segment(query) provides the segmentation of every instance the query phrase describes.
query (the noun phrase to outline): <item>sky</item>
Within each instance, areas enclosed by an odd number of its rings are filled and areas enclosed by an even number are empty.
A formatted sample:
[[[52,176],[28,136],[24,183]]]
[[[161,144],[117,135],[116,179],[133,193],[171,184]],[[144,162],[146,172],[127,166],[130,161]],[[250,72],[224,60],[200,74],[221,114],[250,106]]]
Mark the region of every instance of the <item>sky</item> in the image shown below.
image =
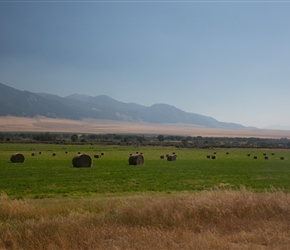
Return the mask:
[[[223,122],[232,122],[262,128],[276,125],[284,129],[290,129],[290,31],[290,1],[246,1],[240,0],[226,1],[164,1],[160,0],[152,1],[141,0],[133,1],[66,1],[42,0],[38,1],[18,0],[0,1],[0,82],[16,89],[55,94],[64,97],[75,93],[93,96],[107,95],[119,101],[127,103],[133,102],[146,106],[161,103],[172,105],[184,111],[209,116]]]

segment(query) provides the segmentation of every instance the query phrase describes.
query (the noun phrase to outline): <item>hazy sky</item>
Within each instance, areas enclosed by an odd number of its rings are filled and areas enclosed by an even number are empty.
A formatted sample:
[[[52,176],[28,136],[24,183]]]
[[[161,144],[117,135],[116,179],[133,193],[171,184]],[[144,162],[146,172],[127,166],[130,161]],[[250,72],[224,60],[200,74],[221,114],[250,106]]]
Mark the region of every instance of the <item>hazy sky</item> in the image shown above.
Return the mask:
[[[65,96],[76,93],[94,96],[105,94],[117,100],[128,103],[133,102],[147,106],[157,103],[167,103],[188,112],[197,113],[213,117],[220,121],[238,123],[248,126],[264,127],[276,124],[290,127],[290,1],[136,1],[27,1],[0,1],[0,82],[15,88],[35,92],[45,92]]]

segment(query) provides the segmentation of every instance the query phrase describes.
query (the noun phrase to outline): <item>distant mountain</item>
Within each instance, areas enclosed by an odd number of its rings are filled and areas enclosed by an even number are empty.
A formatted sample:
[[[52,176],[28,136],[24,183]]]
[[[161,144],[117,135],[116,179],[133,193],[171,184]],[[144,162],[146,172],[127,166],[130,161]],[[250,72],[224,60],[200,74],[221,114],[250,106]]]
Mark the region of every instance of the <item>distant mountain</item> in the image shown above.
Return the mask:
[[[27,91],[21,91],[0,83],[0,116],[4,116],[8,115],[24,117],[44,116],[54,118],[61,118],[78,120],[86,118],[141,122],[155,123],[188,124],[204,127],[215,128],[244,128],[241,124],[220,122],[213,118],[198,114],[185,112],[173,106],[165,104],[155,104],[150,107],[146,107],[135,103],[125,103],[115,100],[110,97],[103,95],[93,97],[86,95],[82,95],[76,94],[65,97],[44,93],[34,93]]]
[[[40,95],[27,91],[22,91],[12,88],[0,83],[0,116],[4,116],[9,115],[25,117],[33,117],[39,115],[54,118],[60,117],[70,119],[76,119],[78,118],[70,107],[64,105],[61,101],[57,100],[52,101]]]

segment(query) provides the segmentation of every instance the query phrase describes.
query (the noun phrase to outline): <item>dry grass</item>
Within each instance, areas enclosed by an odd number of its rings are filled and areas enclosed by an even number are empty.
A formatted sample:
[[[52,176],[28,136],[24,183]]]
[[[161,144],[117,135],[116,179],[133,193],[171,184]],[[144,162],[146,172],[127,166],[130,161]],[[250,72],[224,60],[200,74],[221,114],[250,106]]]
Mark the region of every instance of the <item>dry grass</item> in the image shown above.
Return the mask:
[[[290,130],[272,130],[248,128],[240,129],[231,129],[205,128],[187,124],[157,124],[147,123],[129,122],[106,120],[85,119],[80,121],[64,119],[55,119],[44,117],[29,118],[9,116],[2,116],[0,119],[0,132],[13,132],[17,131],[26,132],[70,132],[85,133],[108,134],[122,133],[129,134],[163,134],[172,135],[195,136],[222,137],[246,137],[269,138],[286,138],[290,137]]]
[[[166,196],[144,195],[129,197],[107,197],[93,199],[31,200],[12,200],[2,194],[0,201],[0,249],[138,249],[290,249],[290,195],[279,191],[263,194],[259,194],[242,189],[241,191],[215,190],[194,194],[182,194]]]

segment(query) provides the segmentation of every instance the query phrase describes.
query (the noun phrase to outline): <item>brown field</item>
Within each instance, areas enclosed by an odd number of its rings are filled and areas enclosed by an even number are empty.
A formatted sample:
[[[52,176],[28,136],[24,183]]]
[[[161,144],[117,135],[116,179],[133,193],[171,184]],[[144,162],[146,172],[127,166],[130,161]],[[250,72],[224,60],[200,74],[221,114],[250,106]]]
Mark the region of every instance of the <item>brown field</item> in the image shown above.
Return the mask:
[[[2,116],[0,119],[0,132],[63,132],[84,133],[107,134],[152,134],[174,135],[193,136],[216,137],[248,137],[271,138],[290,138],[290,130],[270,130],[249,128],[241,129],[227,129],[207,128],[181,124],[156,124],[146,123],[128,122],[105,120],[101,120],[85,119],[80,121],[63,119],[55,119],[43,117],[27,118],[8,116]]]
[[[290,195],[279,191],[263,194],[254,193],[241,188],[240,192],[220,189],[193,194],[163,195],[138,195],[130,197],[106,197],[90,199],[51,199],[29,200],[11,200],[4,195],[0,196],[0,249],[46,249],[51,250],[70,249],[114,249],[119,250],[142,249],[221,249],[225,250],[236,249],[290,249]]]

